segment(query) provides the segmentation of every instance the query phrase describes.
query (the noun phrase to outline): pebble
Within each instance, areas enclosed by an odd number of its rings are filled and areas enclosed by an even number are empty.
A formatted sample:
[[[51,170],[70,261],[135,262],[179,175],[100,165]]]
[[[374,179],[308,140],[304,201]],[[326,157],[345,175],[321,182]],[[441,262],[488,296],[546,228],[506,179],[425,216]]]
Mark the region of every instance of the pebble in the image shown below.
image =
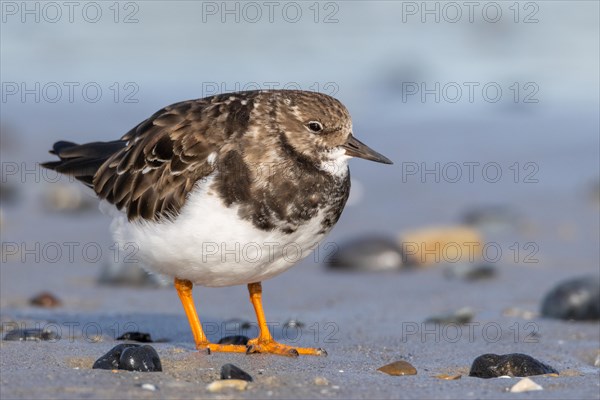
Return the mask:
[[[148,333],[133,331],[129,332],[127,332],[117,338],[116,340],[131,341],[133,341],[143,343],[153,343],[153,341],[150,334]]]
[[[455,264],[445,270],[444,275],[448,278],[455,278],[467,281],[474,281],[493,278],[497,275],[497,270],[495,266],[487,264]]]
[[[560,283],[549,292],[543,300],[541,308],[541,315],[544,317],[561,319],[566,320],[600,320],[600,277],[594,276],[584,276],[577,278],[568,280]]]
[[[218,344],[222,344],[241,345],[247,345],[248,341],[250,340],[247,336],[239,335],[231,335],[233,336],[228,336],[221,338],[218,342]]]
[[[103,369],[114,370],[119,369],[119,362],[121,354],[126,348],[138,346],[134,344],[119,344],[113,348],[97,360],[95,362],[92,367],[94,369]]]
[[[228,363],[222,366],[220,373],[220,378],[223,380],[235,379],[247,381],[252,382],[253,380],[252,376],[240,368],[233,364]]]
[[[526,320],[530,320],[535,318],[538,317],[538,313],[528,310],[523,309],[516,307],[510,307],[508,308],[503,310],[502,315],[504,316],[521,318]]]
[[[406,361],[401,360],[386,365],[379,368],[377,370],[393,376],[416,375],[418,371],[411,364]]]
[[[462,262],[475,262],[479,260],[483,251],[481,251],[483,240],[481,233],[476,229],[471,226],[439,226],[429,227],[413,230],[403,232],[399,237],[399,241],[404,264],[411,266],[430,266],[438,264],[450,264]]]
[[[283,325],[284,328],[292,328],[303,329],[305,326],[306,325],[302,322],[298,320],[294,319],[288,319]]]
[[[491,354],[485,354],[476,358],[473,362],[468,376],[483,378],[491,378],[503,376],[522,377],[555,373],[559,373],[554,368],[539,361],[528,355],[517,353],[503,355]]]
[[[162,371],[162,367],[160,359],[155,349],[148,345],[130,347],[123,350],[119,362],[119,369],[129,370],[129,371],[152,372]]]
[[[325,386],[329,385],[329,382],[326,378],[322,377],[316,377],[314,380],[314,384],[318,386]]]
[[[218,380],[211,383],[207,385],[206,389],[210,392],[220,392],[224,390],[230,389],[234,389],[240,391],[242,391],[246,389],[248,385],[248,381],[236,379],[230,379],[226,380]]]
[[[436,375],[435,378],[445,380],[456,380],[461,379],[462,375],[458,374],[454,375],[444,374],[438,374],[440,375]]]
[[[342,244],[331,253],[326,252],[332,256],[328,257],[324,254],[327,266],[335,270],[358,271],[384,271],[397,270],[401,268],[403,264],[403,258],[398,245],[394,241],[387,238],[379,237],[374,237],[370,238],[366,237],[352,240]],[[331,249],[323,249],[323,253]]]
[[[449,324],[466,324],[472,321],[474,314],[471,308],[465,307],[456,311],[448,313],[430,317],[425,320],[425,323],[432,323],[444,325]]]
[[[157,387],[155,385],[147,383],[145,383],[141,385],[141,387],[142,389],[152,391],[156,391],[157,389]]]
[[[119,369],[133,371],[149,372],[162,371],[162,366],[159,357],[154,348],[148,345],[140,345],[127,343],[117,345],[97,360],[92,367],[94,369],[103,369],[114,370]]]
[[[29,300],[29,304],[35,306],[45,308],[51,308],[59,307],[63,304],[58,298],[51,293],[47,292],[43,292],[33,297]]]
[[[529,378],[523,378],[517,383],[511,387],[510,392],[515,393],[534,391],[538,391],[543,390],[543,387],[536,383],[532,380]]]
[[[52,341],[60,339],[57,333],[53,331],[44,330],[40,329],[15,329],[10,331],[4,336],[3,340],[8,341]]]

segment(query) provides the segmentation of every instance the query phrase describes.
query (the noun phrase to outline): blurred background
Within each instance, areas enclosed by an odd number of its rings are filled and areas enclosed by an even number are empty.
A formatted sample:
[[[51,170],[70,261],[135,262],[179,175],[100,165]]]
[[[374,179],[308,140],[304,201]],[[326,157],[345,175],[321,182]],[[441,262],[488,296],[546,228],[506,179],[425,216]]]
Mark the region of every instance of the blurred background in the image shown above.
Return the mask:
[[[364,1],[340,2],[177,2],[151,2],[79,3],[70,6],[40,2],[2,2],[2,144],[2,240],[10,242],[44,242],[69,230],[74,240],[84,237],[95,240],[106,234],[109,220],[96,212],[93,197],[76,183],[65,188],[54,183],[68,181],[38,167],[37,163],[51,158],[46,152],[54,141],[61,139],[83,142],[115,139],[160,108],[174,102],[225,92],[263,88],[297,88],[324,92],[340,99],[352,112],[356,136],[396,162],[391,168],[358,160],[351,162],[354,186],[350,204],[330,238],[333,242],[371,232],[395,236],[401,230],[423,225],[456,223],[473,208],[497,206],[527,220],[530,234],[545,234],[540,253],[587,259],[586,264],[598,266],[598,213],[590,204],[598,199],[599,128],[598,123],[598,4],[594,2],[484,2],[466,6],[459,3]],[[60,204],[61,190],[83,194],[72,204]],[[89,205],[85,213],[57,212],[56,208],[77,208]]]
[[[375,1],[222,2],[160,1],[47,3],[2,1],[1,36],[2,263],[0,305],[5,310],[24,305],[30,295],[43,290],[57,291],[70,307],[96,310],[115,306],[123,292],[104,292],[97,298],[81,299],[100,277],[113,279],[127,254],[112,248],[108,218],[97,211],[95,198],[80,185],[41,169],[37,163],[52,159],[47,150],[58,139],[80,142],[116,139],[164,105],[217,93],[262,88],[283,88],[319,91],[339,98],[353,114],[355,136],[394,161],[393,167],[357,160],[351,161],[353,188],[350,202],[327,242],[343,248],[344,244],[386,240],[397,244],[400,236],[428,227],[470,227],[487,243],[496,243],[503,253],[492,260],[504,276],[496,286],[486,287],[469,299],[468,291],[459,290],[464,302],[441,300],[437,307],[471,304],[488,294],[509,300],[511,291],[522,294],[527,309],[537,312],[540,297],[557,282],[575,276],[599,274],[599,3],[590,1],[484,2],[409,2]],[[273,280],[289,289],[297,279],[315,283],[326,270],[326,247],[318,257],[309,257],[296,269]],[[357,274],[342,279],[347,288],[383,283]],[[399,288],[416,278],[425,288],[440,275],[432,274],[422,280],[414,275],[393,276]],[[133,293],[122,310],[137,311],[150,297]],[[160,295],[169,298],[185,335],[185,324],[173,292]],[[238,307],[246,307],[244,289],[222,289],[237,297]],[[333,287],[313,290],[316,299],[327,297]],[[405,315],[418,320],[426,317],[414,309]],[[70,242],[78,243],[71,258],[68,252]],[[322,304],[315,299],[305,314]]]

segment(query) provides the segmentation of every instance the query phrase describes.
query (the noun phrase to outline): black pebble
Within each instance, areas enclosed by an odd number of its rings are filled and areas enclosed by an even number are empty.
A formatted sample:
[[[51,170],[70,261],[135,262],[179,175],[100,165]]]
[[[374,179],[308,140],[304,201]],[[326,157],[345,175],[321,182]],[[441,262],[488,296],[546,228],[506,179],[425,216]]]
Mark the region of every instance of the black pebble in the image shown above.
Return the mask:
[[[3,340],[8,341],[51,341],[60,339],[56,332],[52,331],[48,331],[40,329],[17,329],[9,331],[4,337]]]
[[[133,344],[119,344],[111,349],[111,350],[98,359],[94,364],[92,368],[95,369],[107,369],[111,370],[115,369],[119,369],[119,360],[123,351],[128,348],[133,347],[138,347],[141,345]]]
[[[398,270],[403,266],[403,259],[401,251],[398,245],[390,239],[378,237],[363,238],[352,240],[341,245],[331,253],[331,256],[326,256],[325,261],[330,268],[338,270],[357,271],[375,271]]]
[[[541,362],[530,356],[518,353],[504,355],[486,354],[478,357],[474,360],[468,376],[483,378],[492,378],[502,376],[522,377],[547,374],[552,373],[559,373],[554,368]]]
[[[235,335],[231,336],[228,336],[224,337],[219,340],[218,344],[242,345],[247,345],[249,339],[247,336],[239,335]]]
[[[542,316],[552,318],[568,320],[600,320],[600,278],[592,276],[572,279],[559,284],[547,294],[542,303],[541,312]]]
[[[162,371],[162,367],[160,359],[155,349],[151,346],[147,345],[131,347],[124,349],[119,360],[119,369],[127,370],[131,371],[150,372]]]
[[[139,332],[135,331],[136,332],[127,332],[122,335],[115,340],[121,340],[134,341],[144,343],[153,343],[153,341],[150,334],[148,333]]]
[[[251,382],[253,381],[253,377],[238,367],[229,363],[222,366],[221,371],[221,379],[238,379]]]

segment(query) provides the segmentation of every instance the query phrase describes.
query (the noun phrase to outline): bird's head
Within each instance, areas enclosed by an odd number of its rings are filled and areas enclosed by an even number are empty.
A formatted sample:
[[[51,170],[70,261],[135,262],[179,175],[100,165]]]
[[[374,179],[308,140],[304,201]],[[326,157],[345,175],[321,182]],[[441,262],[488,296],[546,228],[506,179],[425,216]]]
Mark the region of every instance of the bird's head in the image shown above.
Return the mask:
[[[350,157],[356,157],[387,164],[393,164],[388,158],[368,147],[353,136],[351,116],[345,106],[335,98],[321,93],[302,91],[282,91],[270,92],[269,106],[270,111],[271,127],[277,130],[282,145],[287,153],[298,156],[306,161],[319,164],[328,163],[345,163]]]

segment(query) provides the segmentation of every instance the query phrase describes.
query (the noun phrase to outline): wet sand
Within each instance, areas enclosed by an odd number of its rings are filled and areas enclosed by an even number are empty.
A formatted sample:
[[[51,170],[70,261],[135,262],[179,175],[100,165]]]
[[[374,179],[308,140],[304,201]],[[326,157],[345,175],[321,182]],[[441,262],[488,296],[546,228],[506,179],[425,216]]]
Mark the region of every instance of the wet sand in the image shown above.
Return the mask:
[[[543,263],[515,264],[504,260],[495,264],[499,271],[495,278],[473,282],[445,278],[443,264],[427,269],[386,273],[354,273],[332,272],[310,259],[263,285],[266,314],[276,337],[286,343],[326,348],[329,357],[303,357],[292,359],[268,355],[208,354],[194,350],[191,332],[173,287],[135,289],[102,285],[95,283],[103,263],[40,263],[11,260],[2,264],[0,303],[3,327],[10,329],[14,321],[28,328],[43,327],[59,332],[61,338],[53,342],[0,342],[2,399],[51,398],[132,399],[159,398],[517,398],[599,398],[599,368],[592,365],[600,349],[600,326],[598,322],[567,322],[537,317],[542,297],[557,283],[570,277],[594,273],[595,267],[576,254],[561,259],[544,250],[539,256]],[[486,380],[467,376],[472,361],[482,353],[525,353],[558,369],[560,377],[540,376],[531,378],[545,390],[526,394],[506,393],[520,378]],[[227,320],[238,319],[255,323],[245,286],[215,289],[197,288],[194,297],[205,328],[213,340],[239,333],[254,336],[255,326],[243,333]],[[128,330],[147,332],[163,342],[153,344],[162,359],[163,373],[91,370],[94,361],[118,343],[113,339]],[[224,363],[235,363],[255,378],[245,392],[208,393],[206,385],[219,377],[219,370]],[[471,324],[459,326],[421,325],[428,316],[469,306],[476,314]],[[401,358],[415,365],[418,375],[396,377],[377,372],[377,368]],[[27,299],[43,290],[49,290],[63,301],[62,308],[42,309],[27,305]],[[111,240],[100,229],[108,223],[104,217],[91,215],[92,229],[107,244]],[[303,322],[303,329],[282,327],[290,318]],[[448,381],[434,378],[437,374],[463,375],[460,380]],[[155,392],[140,388],[146,382],[157,387]],[[328,385],[316,385],[315,378],[326,378]],[[593,241],[593,232],[577,231]],[[328,239],[339,240],[340,229]],[[526,235],[510,236],[523,241]]]

